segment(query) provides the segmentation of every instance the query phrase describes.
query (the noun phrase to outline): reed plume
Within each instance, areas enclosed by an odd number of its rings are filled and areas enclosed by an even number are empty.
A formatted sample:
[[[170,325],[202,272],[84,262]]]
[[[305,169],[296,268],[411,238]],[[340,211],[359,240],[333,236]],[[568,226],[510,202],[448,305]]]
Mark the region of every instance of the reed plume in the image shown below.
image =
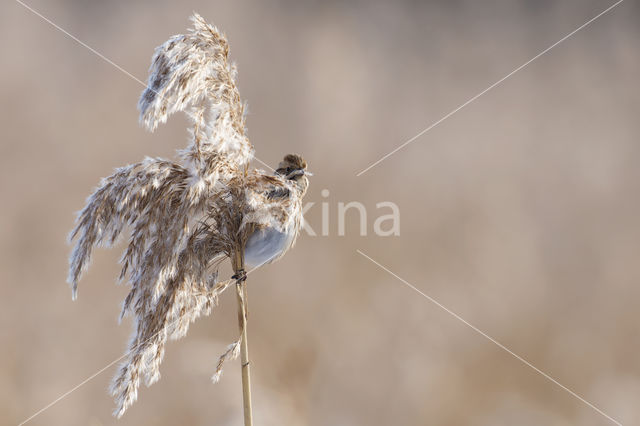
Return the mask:
[[[266,262],[272,261],[293,245],[302,220],[301,200],[308,184],[305,174],[306,164],[300,156],[287,156],[275,176],[262,171],[247,169],[255,151],[246,136],[244,108],[236,84],[236,68],[228,61],[229,46],[223,34],[196,14],[192,18],[194,27],[188,34],[174,36],[157,48],[153,57],[147,86],[139,100],[140,122],[151,131],[175,112],[184,111],[191,122],[191,141],[185,150],[180,151],[178,163],[153,157],[119,169],[100,183],[80,213],[69,240],[76,240],[70,260],[69,282],[72,288],[72,297],[76,300],[78,281],[88,266],[94,246],[111,247],[125,232],[129,235],[128,244],[121,259],[120,279],[129,282],[131,289],[123,303],[120,317],[133,316],[133,332],[122,364],[112,383],[111,392],[116,400],[115,416],[120,417],[136,399],[141,379],[149,386],[160,378],[159,370],[167,340],[183,337],[194,320],[211,312],[221,294],[234,280],[218,281],[218,265],[227,258],[232,259],[242,314],[240,336],[220,358],[213,375],[214,382],[219,379],[224,361],[236,357],[241,350],[246,351],[246,294],[244,266],[244,251],[248,240],[259,230],[290,236]],[[244,359],[246,355],[248,388],[248,357],[243,351],[243,384],[245,372]]]

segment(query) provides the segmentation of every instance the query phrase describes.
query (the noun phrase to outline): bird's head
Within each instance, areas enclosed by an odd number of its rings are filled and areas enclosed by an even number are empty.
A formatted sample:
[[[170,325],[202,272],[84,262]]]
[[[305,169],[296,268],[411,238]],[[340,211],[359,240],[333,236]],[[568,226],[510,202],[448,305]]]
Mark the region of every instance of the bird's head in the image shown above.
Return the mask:
[[[305,160],[300,155],[294,154],[287,154],[279,164],[277,170],[275,171],[276,175],[282,176],[285,179],[295,181],[304,194],[309,184],[309,181],[307,177],[313,175],[306,170],[307,164]]]

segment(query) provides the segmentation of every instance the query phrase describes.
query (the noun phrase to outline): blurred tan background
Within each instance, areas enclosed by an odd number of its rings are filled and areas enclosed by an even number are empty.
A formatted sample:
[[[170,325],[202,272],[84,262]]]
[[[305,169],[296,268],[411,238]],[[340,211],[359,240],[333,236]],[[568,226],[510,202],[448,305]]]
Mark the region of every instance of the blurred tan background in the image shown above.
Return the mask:
[[[259,158],[275,165],[285,152],[303,152],[315,174],[307,200],[315,202],[306,219],[319,233],[322,201],[330,204],[330,236],[301,237],[296,248],[277,264],[267,266],[249,277],[250,336],[256,425],[609,425],[613,423],[357,253],[358,248],[622,423],[640,425],[640,313],[640,235],[639,4],[627,1],[361,177],[355,174],[612,4],[613,0],[384,2],[57,1],[27,0],[28,4],[143,81],[155,46],[189,27],[188,16],[195,10],[227,32],[239,71],[241,94],[250,103],[249,130]],[[137,125],[136,101],[143,87],[12,0],[0,5],[1,74],[0,237],[0,423],[16,425],[124,353],[131,322],[116,323],[126,288],[115,284],[120,250],[98,250],[75,303],[65,281],[69,248],[66,239],[75,215],[100,178],[147,155],[171,158],[187,141],[184,117],[176,116],[152,135]],[[111,367],[29,422],[33,425],[241,425],[241,394],[238,362],[228,365],[219,385],[209,383],[218,355],[237,335],[235,295],[229,291],[214,314],[195,323],[186,338],[168,345],[160,382],[139,392],[139,400],[119,422],[110,416],[114,404],[106,391],[115,367]],[[377,237],[371,231],[380,201],[393,201],[401,208],[401,236]],[[360,201],[367,207],[369,236],[359,237],[356,214],[349,215],[346,237],[337,236],[337,202]]]

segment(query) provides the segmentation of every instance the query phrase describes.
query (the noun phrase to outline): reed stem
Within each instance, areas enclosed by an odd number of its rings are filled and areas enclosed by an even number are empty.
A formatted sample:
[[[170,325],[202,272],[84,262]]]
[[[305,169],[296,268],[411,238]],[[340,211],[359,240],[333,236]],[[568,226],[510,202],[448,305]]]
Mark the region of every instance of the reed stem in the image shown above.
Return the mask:
[[[241,340],[240,351],[242,379],[244,418],[244,426],[252,426],[252,411],[251,400],[250,377],[250,366],[248,349],[247,328],[247,293],[246,280],[237,277],[236,282],[236,290],[238,302],[238,315]],[[244,272],[244,258],[242,249],[237,249],[233,261],[233,265],[234,271],[237,276]]]

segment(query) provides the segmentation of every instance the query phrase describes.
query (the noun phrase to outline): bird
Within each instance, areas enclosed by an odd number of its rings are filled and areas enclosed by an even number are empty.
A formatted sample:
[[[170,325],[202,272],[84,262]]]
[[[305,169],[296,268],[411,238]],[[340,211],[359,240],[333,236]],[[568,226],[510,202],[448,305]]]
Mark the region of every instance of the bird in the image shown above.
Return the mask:
[[[245,262],[249,267],[256,268],[280,259],[295,242],[304,219],[302,215],[302,200],[308,188],[310,172],[306,171],[306,162],[301,156],[294,154],[288,154],[280,163],[275,172],[276,176],[284,181],[284,185],[279,182],[267,191],[267,199],[280,203],[288,209],[288,215],[279,219],[280,225],[259,227],[249,235],[244,250]]]
[[[255,151],[248,138],[245,126],[246,108],[236,84],[237,72],[235,65],[229,61],[229,44],[224,34],[196,13],[192,17],[193,27],[188,33],[173,36],[157,48],[152,58],[147,84],[138,101],[141,124],[152,132],[172,114],[183,111],[190,122],[190,143],[179,154],[177,162],[153,157],[118,169],[113,174],[103,179],[79,213],[69,241],[76,241],[70,257],[69,278],[73,300],[77,298],[78,281],[87,269],[94,246],[111,246],[128,233],[128,243],[121,260],[120,280],[127,280],[131,288],[124,301],[120,317],[132,316],[134,331],[122,364],[111,386],[111,393],[116,399],[115,416],[120,417],[137,398],[137,391],[141,378],[150,386],[160,378],[159,370],[167,338],[177,339],[185,335],[191,322],[200,316],[209,314],[219,295],[231,280],[218,280],[218,267],[226,259],[232,259],[236,283],[246,280],[245,265],[253,269],[280,259],[295,243],[303,223],[302,202],[309,186],[307,163],[300,154],[287,154],[273,171],[249,168]],[[213,377],[219,377],[225,352]],[[236,253],[242,253],[243,261],[234,263]]]

